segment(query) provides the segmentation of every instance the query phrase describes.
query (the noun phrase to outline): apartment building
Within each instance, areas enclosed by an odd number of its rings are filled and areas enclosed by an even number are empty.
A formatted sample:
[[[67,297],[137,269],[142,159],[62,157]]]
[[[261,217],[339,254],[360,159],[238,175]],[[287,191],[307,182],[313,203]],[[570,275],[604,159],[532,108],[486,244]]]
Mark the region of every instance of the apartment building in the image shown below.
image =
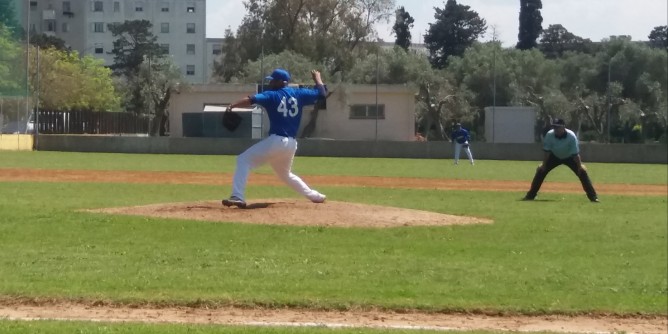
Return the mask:
[[[206,63],[207,69],[206,77],[209,83],[213,80],[213,71],[215,62],[218,61],[218,62],[222,61],[223,50],[224,42],[224,38],[207,38],[206,41],[207,65]]]
[[[29,16],[29,28],[33,31],[61,38],[73,49],[84,55],[91,55],[103,59],[106,65],[113,65],[113,45],[114,39],[108,28],[109,24],[135,20],[148,20],[153,24],[152,33],[157,37],[157,41],[172,58],[187,80],[192,83],[203,83],[207,81],[209,58],[206,37],[206,0],[37,0],[23,2],[23,12],[30,11],[22,16],[25,23]]]

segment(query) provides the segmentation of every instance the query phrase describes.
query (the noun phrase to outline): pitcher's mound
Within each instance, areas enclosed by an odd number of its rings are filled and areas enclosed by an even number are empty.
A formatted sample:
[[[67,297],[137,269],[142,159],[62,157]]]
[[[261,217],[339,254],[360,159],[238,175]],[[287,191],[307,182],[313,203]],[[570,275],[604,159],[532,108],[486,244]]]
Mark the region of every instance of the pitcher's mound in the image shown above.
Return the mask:
[[[381,228],[407,226],[431,226],[465,224],[484,224],[493,222],[487,219],[444,214],[417,210],[333,201],[317,204],[301,199],[266,199],[249,201],[247,208],[225,207],[218,201],[158,204],[142,206],[97,209],[89,211],[96,212],[206,221],[223,222],[238,222],[260,224],[316,226],[347,227],[364,227]]]

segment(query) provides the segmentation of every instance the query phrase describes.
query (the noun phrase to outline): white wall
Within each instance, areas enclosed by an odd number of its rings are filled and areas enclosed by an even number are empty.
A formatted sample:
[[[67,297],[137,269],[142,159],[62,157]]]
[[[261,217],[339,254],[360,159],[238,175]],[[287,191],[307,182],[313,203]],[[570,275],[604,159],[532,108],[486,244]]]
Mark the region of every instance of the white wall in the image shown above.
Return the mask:
[[[495,107],[485,107],[485,133],[486,141],[490,143],[535,143],[535,138],[536,112],[532,107],[523,107],[519,106],[511,107]]]

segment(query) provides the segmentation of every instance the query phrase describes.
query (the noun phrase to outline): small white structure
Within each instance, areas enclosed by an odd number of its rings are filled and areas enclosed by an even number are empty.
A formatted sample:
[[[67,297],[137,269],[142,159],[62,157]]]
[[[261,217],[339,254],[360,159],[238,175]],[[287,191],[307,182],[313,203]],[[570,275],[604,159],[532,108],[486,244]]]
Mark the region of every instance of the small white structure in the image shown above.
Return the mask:
[[[500,107],[485,107],[485,133],[486,141],[490,143],[535,143],[536,112],[533,107],[514,106],[510,107]]]
[[[319,110],[314,129],[308,137],[341,140],[415,141],[415,90],[408,86],[398,85],[345,85],[340,87],[328,86],[333,93],[327,100],[327,109]],[[184,122],[183,117],[184,113],[223,112],[224,107],[243,97],[255,94],[256,85],[218,84],[205,84],[201,85],[193,85],[189,88],[172,95],[169,108],[170,137],[184,137]],[[267,115],[259,109],[251,110],[252,127],[247,136],[254,138],[260,138],[267,135],[269,124]],[[305,107],[299,134],[300,138],[313,118],[313,106]]]

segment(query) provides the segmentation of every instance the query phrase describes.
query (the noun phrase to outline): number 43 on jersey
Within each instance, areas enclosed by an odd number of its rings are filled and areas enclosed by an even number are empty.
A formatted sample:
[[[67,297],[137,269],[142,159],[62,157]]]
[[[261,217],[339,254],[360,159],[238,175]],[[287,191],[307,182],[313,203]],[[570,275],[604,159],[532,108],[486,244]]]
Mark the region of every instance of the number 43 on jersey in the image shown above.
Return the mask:
[[[286,97],[283,97],[277,109],[279,113],[282,113],[284,117],[295,117],[298,113],[298,102],[296,98],[292,97],[290,97],[286,102]]]

